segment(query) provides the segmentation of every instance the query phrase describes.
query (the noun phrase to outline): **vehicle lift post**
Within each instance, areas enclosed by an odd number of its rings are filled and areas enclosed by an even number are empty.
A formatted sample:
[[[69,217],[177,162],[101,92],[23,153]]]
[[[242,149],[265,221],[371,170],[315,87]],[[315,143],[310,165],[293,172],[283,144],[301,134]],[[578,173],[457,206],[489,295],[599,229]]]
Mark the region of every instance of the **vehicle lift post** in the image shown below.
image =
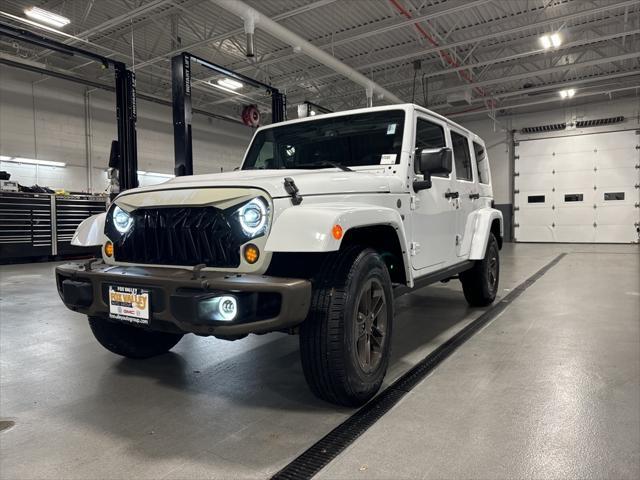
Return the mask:
[[[116,111],[119,170],[119,182],[121,191],[138,187],[137,168],[136,98],[135,79],[134,73],[127,69],[125,64],[80,48],[65,44],[23,29],[0,23],[0,36],[4,36],[29,43],[70,56],[79,55],[90,59],[99,63],[105,68],[113,67],[115,72]]]
[[[171,58],[172,78],[172,93],[174,136],[175,176],[193,175],[192,130],[191,69],[192,61],[206,68],[243,83],[264,90],[272,96],[272,124],[286,120],[286,96],[276,88],[198,57],[187,52],[183,52]]]

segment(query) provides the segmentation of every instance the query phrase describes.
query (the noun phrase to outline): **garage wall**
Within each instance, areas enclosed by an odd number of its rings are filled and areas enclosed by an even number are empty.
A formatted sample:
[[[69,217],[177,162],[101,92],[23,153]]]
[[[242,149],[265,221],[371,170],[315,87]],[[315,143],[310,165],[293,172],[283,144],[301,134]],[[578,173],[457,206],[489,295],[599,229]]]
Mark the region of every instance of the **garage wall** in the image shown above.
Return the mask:
[[[100,90],[92,90],[78,84],[58,79],[45,79],[40,75],[0,65],[0,155],[14,156],[66,162],[65,168],[24,165],[0,161],[0,170],[9,171],[14,179],[25,185],[36,184],[73,191],[86,191],[101,192],[107,187],[106,170],[111,141],[116,138],[115,107],[115,94]],[[208,173],[231,170],[239,164],[253,132],[251,128],[194,114],[193,125],[194,169],[197,173]],[[150,102],[138,101],[138,170],[173,174],[173,138],[171,108]],[[139,178],[141,185],[157,183],[167,179],[145,175]],[[89,179],[88,164],[94,165]],[[88,102],[88,116],[85,115],[85,101]]]
[[[543,111],[499,117],[499,122],[495,122],[489,118],[467,120],[463,118],[454,119],[459,123],[482,137],[487,144],[491,167],[495,201],[498,208],[502,211],[505,218],[505,226],[511,240],[513,217],[512,193],[513,189],[513,161],[509,136],[512,129],[518,131],[524,127],[536,126],[563,122],[570,123],[580,120],[603,118],[623,115],[626,119],[624,123],[610,126],[591,129],[575,130],[569,130],[562,132],[554,132],[553,136],[610,131],[635,128],[640,128],[640,96],[620,100],[597,102],[573,106],[568,104],[563,108],[552,109]],[[523,136],[516,133],[515,139],[534,138],[543,138],[546,134],[536,134]]]

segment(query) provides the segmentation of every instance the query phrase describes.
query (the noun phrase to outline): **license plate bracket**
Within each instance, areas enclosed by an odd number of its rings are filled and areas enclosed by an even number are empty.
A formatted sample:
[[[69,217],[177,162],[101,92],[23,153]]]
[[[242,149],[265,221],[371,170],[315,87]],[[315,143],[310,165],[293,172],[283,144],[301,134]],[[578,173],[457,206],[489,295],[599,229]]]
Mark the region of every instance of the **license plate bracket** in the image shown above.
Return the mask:
[[[112,319],[132,323],[148,325],[150,317],[150,290],[138,287],[111,285],[109,287],[109,317]]]

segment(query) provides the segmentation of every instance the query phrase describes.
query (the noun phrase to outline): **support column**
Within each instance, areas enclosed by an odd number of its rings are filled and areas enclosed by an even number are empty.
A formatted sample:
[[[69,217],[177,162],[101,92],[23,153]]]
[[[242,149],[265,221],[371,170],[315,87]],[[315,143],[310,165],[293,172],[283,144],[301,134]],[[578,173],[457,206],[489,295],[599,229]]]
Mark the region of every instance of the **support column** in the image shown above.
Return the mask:
[[[135,75],[124,67],[124,65],[119,65],[115,67],[116,87],[118,146],[120,158],[119,181],[121,191],[138,187],[137,169],[137,144],[136,123],[137,117],[136,104]]]
[[[174,139],[175,167],[175,176],[193,175],[192,140],[191,130],[192,126],[191,80],[191,64],[189,55],[181,54],[173,57],[171,61],[172,73],[172,92]]]

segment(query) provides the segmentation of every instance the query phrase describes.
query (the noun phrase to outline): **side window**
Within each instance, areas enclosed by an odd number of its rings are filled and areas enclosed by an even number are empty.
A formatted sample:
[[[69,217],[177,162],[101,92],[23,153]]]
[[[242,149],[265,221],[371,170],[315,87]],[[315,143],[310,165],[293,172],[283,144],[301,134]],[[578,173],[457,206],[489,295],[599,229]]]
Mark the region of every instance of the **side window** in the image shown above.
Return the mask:
[[[472,169],[468,139],[464,136],[452,131],[451,132],[452,144],[453,150],[456,173],[456,178],[462,180],[473,180]]]
[[[425,149],[432,149],[445,147],[446,143],[444,134],[444,130],[441,126],[421,118],[418,118],[416,128],[416,143],[415,148],[420,150]],[[447,178],[448,174],[433,174],[432,176],[444,177]],[[416,169],[416,173],[418,173],[417,166],[417,162],[414,162]]]
[[[477,168],[479,180],[480,183],[485,184],[490,184],[490,176],[489,171],[488,158],[486,154],[484,146],[481,145],[473,141],[473,146],[474,150]]]

